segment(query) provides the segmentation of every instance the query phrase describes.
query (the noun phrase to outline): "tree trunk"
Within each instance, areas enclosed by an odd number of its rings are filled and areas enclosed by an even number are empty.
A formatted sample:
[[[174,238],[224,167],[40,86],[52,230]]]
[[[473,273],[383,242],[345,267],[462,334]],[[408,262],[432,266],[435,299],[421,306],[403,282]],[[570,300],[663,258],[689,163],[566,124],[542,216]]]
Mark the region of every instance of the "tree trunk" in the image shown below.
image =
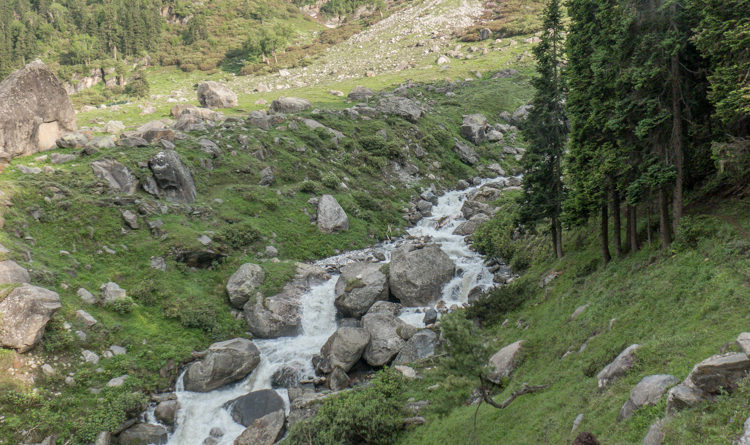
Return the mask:
[[[608,243],[609,243],[608,236],[608,212],[606,202],[601,203],[601,245],[603,260],[606,265],[611,259]]]
[[[630,242],[629,247],[630,251],[634,253],[638,251],[640,247],[638,239],[637,226],[637,207],[635,206],[628,205],[627,211],[628,221],[628,229]]]
[[[609,193],[610,194],[611,216],[613,220],[613,228],[615,255],[619,257],[623,255],[621,237],[621,227],[620,204],[619,192],[612,187]]]
[[[674,54],[671,59],[672,107],[672,118],[673,122],[671,140],[676,175],[673,193],[673,228],[676,233],[683,211],[683,197],[684,165],[682,114],[679,62],[679,54]]]
[[[552,244],[553,252],[555,252],[556,257],[557,255],[557,241],[558,235],[556,227],[556,222],[555,218],[552,218],[550,226],[550,231]]]
[[[557,233],[556,254],[558,259],[563,257],[564,255],[562,244],[562,229],[560,220],[556,218],[555,221],[555,229]]]
[[[662,249],[666,250],[671,242],[671,227],[669,219],[668,200],[666,191],[664,185],[658,189],[658,202],[657,202],[659,214],[660,234]]]

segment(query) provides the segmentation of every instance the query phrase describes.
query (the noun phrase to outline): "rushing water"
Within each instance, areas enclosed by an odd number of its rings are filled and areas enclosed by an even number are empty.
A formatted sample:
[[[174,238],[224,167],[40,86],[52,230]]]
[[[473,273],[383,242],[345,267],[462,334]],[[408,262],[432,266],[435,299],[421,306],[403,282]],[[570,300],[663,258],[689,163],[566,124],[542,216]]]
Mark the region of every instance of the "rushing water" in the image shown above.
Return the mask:
[[[257,368],[242,382],[205,393],[185,392],[181,375],[177,382],[176,393],[181,407],[177,414],[175,432],[169,436],[169,445],[192,445],[202,443],[212,428],[217,427],[224,431],[219,445],[230,445],[245,428],[234,422],[229,413],[223,406],[228,401],[259,389],[271,388],[271,381],[273,373],[285,365],[294,365],[305,378],[312,378],[315,374],[310,360],[320,349],[329,337],[337,329],[334,288],[338,276],[333,276],[327,281],[313,287],[302,296],[302,333],[295,337],[253,340],[261,353],[261,361]],[[493,275],[485,267],[482,257],[470,249],[462,236],[452,234],[456,227],[464,221],[460,210],[468,195],[481,186],[476,186],[463,191],[451,191],[438,198],[438,203],[432,209],[432,216],[423,219],[415,226],[407,230],[409,235],[415,237],[430,236],[456,264],[458,274],[444,286],[442,299],[447,307],[466,304],[470,290],[477,286],[484,288],[492,286]],[[400,239],[363,250],[350,252],[316,262],[320,266],[339,266],[354,261],[364,260],[375,252],[382,252],[388,261],[393,250],[405,241]],[[422,328],[423,308],[404,308],[399,316],[406,322]],[[283,399],[288,400],[285,389],[277,389]],[[146,420],[156,423],[153,414],[149,412]]]

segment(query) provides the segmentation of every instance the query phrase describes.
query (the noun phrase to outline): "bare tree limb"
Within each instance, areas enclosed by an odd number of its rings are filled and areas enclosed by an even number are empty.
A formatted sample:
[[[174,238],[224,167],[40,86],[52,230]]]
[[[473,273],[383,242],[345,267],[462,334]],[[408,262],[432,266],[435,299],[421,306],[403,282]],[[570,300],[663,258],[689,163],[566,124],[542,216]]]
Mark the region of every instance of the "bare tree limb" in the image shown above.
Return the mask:
[[[506,399],[500,403],[494,401],[490,393],[486,390],[484,378],[482,378],[482,385],[481,389],[484,401],[488,404],[498,409],[503,409],[510,405],[516,398],[522,395],[533,393],[546,389],[550,385],[548,384],[535,386],[524,383],[522,387],[514,392]]]

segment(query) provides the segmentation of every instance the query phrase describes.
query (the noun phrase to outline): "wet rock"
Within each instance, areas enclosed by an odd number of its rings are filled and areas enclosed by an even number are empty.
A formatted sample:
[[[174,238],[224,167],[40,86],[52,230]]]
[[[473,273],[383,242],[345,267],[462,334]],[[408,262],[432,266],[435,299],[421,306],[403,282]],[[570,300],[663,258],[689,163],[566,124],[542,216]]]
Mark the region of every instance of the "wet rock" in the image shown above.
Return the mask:
[[[371,339],[370,334],[366,329],[353,327],[341,327],[333,334],[328,339],[321,349],[320,353],[324,360],[320,363],[326,363],[317,371],[327,374],[333,371],[336,366],[348,372],[360,358]]]
[[[375,301],[388,299],[388,280],[386,276],[381,270],[381,265],[374,263],[352,263],[341,268],[341,273],[335,287],[336,300],[335,305],[339,313],[345,317],[360,317],[366,313]]]
[[[317,226],[319,230],[325,233],[332,233],[341,231],[345,231],[349,229],[349,221],[345,212],[333,196],[329,195],[323,195],[318,202],[317,215]]]
[[[295,113],[307,110],[307,109],[311,108],[311,104],[307,100],[293,97],[280,97],[272,102],[270,108],[273,112],[280,113]]]
[[[227,283],[226,288],[231,304],[237,308],[241,308],[250,300],[255,299],[257,291],[265,279],[265,273],[259,265],[250,263],[245,263],[239,267],[237,271],[230,277]]]
[[[120,445],[142,445],[165,444],[167,443],[168,435],[167,431],[163,426],[144,423],[139,423],[127,429],[118,435],[117,440]]]
[[[237,95],[225,85],[211,81],[204,81],[198,86],[197,93],[198,100],[203,107],[212,108],[223,108],[236,107],[238,104]]]
[[[489,362],[491,373],[488,377],[489,380],[497,384],[501,383],[503,378],[508,377],[515,369],[518,364],[518,360],[523,348],[524,342],[522,339],[506,346],[498,351],[490,357]]]
[[[0,345],[15,349],[20,353],[26,352],[35,346],[42,336],[47,323],[52,316],[61,306],[59,295],[55,292],[39,287],[28,284],[23,284],[10,292],[0,303]]]
[[[434,308],[430,308],[425,311],[425,314],[423,318],[423,323],[427,326],[435,323],[438,319],[438,313]]]
[[[460,224],[453,232],[454,235],[458,235],[465,236],[471,235],[483,224],[487,222],[491,219],[488,215],[481,213],[476,215],[475,215],[470,219]]]
[[[277,410],[253,421],[235,440],[233,445],[272,445],[283,436],[285,421],[284,410]]]
[[[426,306],[438,300],[441,296],[443,286],[454,276],[455,264],[437,245],[430,245],[416,249],[408,245],[393,251],[389,271],[390,275],[389,282],[392,294],[406,306]]]
[[[393,363],[399,365],[417,362],[434,355],[438,341],[438,337],[436,333],[429,329],[422,329],[417,332],[410,338],[399,352]]]
[[[225,385],[242,379],[255,369],[260,362],[260,352],[250,340],[239,338],[229,340],[213,344],[207,349],[205,358],[190,365],[184,377],[185,389],[189,391],[202,392],[207,392]]]
[[[225,404],[235,422],[247,427],[257,420],[269,414],[279,411],[284,415],[285,406],[283,400],[276,391],[269,389],[254,391],[230,401]]]
[[[298,386],[300,381],[303,376],[301,371],[304,367],[303,363],[296,362],[279,368],[272,376],[271,382],[273,388],[281,387],[286,388]]]
[[[656,404],[669,387],[676,384],[679,380],[675,377],[670,375],[654,375],[645,377],[631,390],[629,398],[622,407],[618,416],[618,422],[628,418],[638,409],[646,405],[652,405]]]
[[[328,388],[332,391],[339,391],[344,389],[349,386],[349,378],[345,371],[339,367],[334,367],[333,371],[327,375],[327,379],[326,381]]]
[[[128,168],[118,161],[111,159],[99,159],[90,164],[94,174],[98,177],[106,181],[111,189],[116,192],[122,193],[128,195],[134,194],[137,188],[138,182],[134,175]]]
[[[601,389],[605,388],[612,380],[623,375],[632,368],[635,358],[635,353],[641,346],[637,344],[629,346],[618,355],[613,362],[609,364],[597,374],[598,387]]]
[[[159,403],[155,409],[154,414],[157,420],[162,423],[170,426],[174,425],[176,418],[176,414],[180,406],[179,402],[176,400],[168,400]]]
[[[382,312],[378,312],[372,313],[368,312],[362,319],[362,326],[370,335],[370,341],[365,349],[363,356],[367,363],[372,366],[383,366],[391,362],[391,361],[406,344],[399,334],[399,328],[406,323],[392,315]]]

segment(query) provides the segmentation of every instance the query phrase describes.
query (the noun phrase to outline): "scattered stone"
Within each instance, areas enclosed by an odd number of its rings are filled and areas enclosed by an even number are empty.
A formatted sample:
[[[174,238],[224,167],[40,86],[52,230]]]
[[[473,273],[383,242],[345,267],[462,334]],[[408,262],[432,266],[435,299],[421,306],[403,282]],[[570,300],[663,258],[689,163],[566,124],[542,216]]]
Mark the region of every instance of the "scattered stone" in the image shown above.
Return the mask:
[[[268,186],[272,185],[275,179],[272,168],[270,167],[266,167],[260,172],[261,178],[259,182],[259,185],[264,186]]]
[[[483,224],[487,222],[491,219],[488,215],[480,213],[471,217],[469,220],[462,223],[453,231],[453,234],[456,235],[466,236],[474,234],[479,227]]]
[[[625,374],[633,365],[635,358],[635,352],[641,347],[637,343],[629,346],[618,355],[613,362],[609,364],[597,374],[597,380],[599,389],[604,389],[612,380]]]
[[[237,308],[242,308],[251,298],[255,302],[256,293],[258,289],[262,284],[265,278],[265,273],[260,266],[252,263],[245,263],[239,267],[237,271],[230,277],[227,283],[226,288],[231,304]]]
[[[61,164],[75,160],[78,157],[74,154],[70,154],[52,153],[49,157],[51,163],[56,164]]]
[[[123,219],[128,226],[132,229],[135,230],[139,228],[138,219],[137,215],[133,212],[129,210],[125,210],[121,212]]]
[[[153,256],[151,257],[150,258],[150,267],[157,270],[164,271],[166,270],[166,262],[164,258],[160,257]]]
[[[45,365],[42,365],[41,369],[44,374],[48,376],[51,376],[55,374],[55,370],[54,369],[51,365],[47,364],[43,364]]]
[[[153,189],[149,188],[145,191],[160,197],[163,197],[169,201],[183,203],[192,203],[195,199],[197,193],[190,170],[183,163],[175,151],[171,150],[166,150],[158,153],[149,160],[149,166],[154,176]]]
[[[260,362],[260,352],[250,340],[239,338],[229,340],[212,344],[206,351],[205,358],[190,365],[184,376],[184,384],[186,391],[207,392],[225,385],[245,378]]]
[[[270,245],[265,247],[264,255],[268,258],[275,258],[277,257],[279,253],[277,248],[273,246]]]
[[[423,110],[417,103],[410,99],[401,96],[385,95],[380,98],[376,107],[376,110],[382,113],[395,115],[403,118],[415,124],[423,114]]]
[[[588,303],[583,305],[582,305],[575,309],[575,311],[571,314],[570,319],[571,321],[576,319],[579,316],[587,309],[590,304]]]
[[[571,430],[571,434],[573,434],[577,429],[580,425],[583,420],[583,413],[579,413],[574,420],[573,425]]]
[[[237,96],[234,92],[224,85],[213,81],[204,81],[199,86],[197,90],[197,96],[201,106],[209,108],[223,108],[236,107],[238,104]]]
[[[669,415],[682,409],[694,406],[703,401],[704,395],[701,390],[697,389],[693,384],[686,379],[686,381],[670,389],[667,398],[666,410]]]
[[[16,349],[20,354],[32,349],[41,338],[47,323],[52,316],[61,306],[59,295],[55,292],[39,287],[28,284],[23,284],[10,292],[0,303],[0,345]]]
[[[295,113],[307,110],[307,109],[311,108],[311,104],[307,100],[293,97],[280,97],[272,102],[270,108],[273,112],[280,113]]]
[[[454,146],[453,150],[458,156],[461,161],[469,165],[474,165],[480,160],[474,149],[463,142],[457,140]]]
[[[109,282],[102,285],[100,289],[102,290],[105,304],[106,303],[114,302],[115,301],[126,298],[127,294],[125,290],[120,287],[117,283]]]
[[[88,138],[85,134],[74,132],[65,135],[60,138],[56,142],[57,147],[62,148],[83,148],[88,142]]]
[[[394,315],[377,310],[374,312],[368,312],[362,319],[362,326],[370,335],[370,341],[365,350],[363,356],[367,363],[372,366],[383,366],[389,363],[399,352],[404,347],[405,342],[399,334],[399,330],[405,323]]]
[[[678,379],[671,375],[654,375],[645,377],[631,390],[629,398],[622,407],[618,416],[618,421],[626,420],[638,409],[646,405],[652,405],[656,404],[669,387],[678,383]]]
[[[750,358],[744,353],[727,353],[729,354],[716,355],[712,356],[696,365],[686,379],[690,381],[694,386],[704,393],[712,395],[717,395],[724,391],[731,392],[736,386],[739,380],[746,376],[750,370]]]
[[[333,196],[329,195],[323,195],[318,202],[317,213],[317,226],[319,230],[325,233],[331,233],[349,230],[349,221],[345,212]]]
[[[351,101],[366,101],[375,96],[375,92],[368,88],[361,86],[355,86],[348,95],[347,99]]]
[[[479,30],[479,40],[481,41],[490,39],[492,37],[492,33],[490,29],[488,28],[483,28]]]
[[[77,294],[81,299],[84,302],[88,304],[96,304],[97,300],[95,296],[87,290],[84,288],[79,288],[77,292]]]
[[[124,164],[112,159],[99,159],[90,164],[94,174],[107,182],[109,186],[113,191],[130,195],[134,194],[137,188],[138,182],[132,172]]]
[[[443,65],[450,63],[450,59],[447,57],[443,55],[441,55],[437,58],[436,63],[438,66]]]
[[[83,310],[77,310],[75,314],[76,315],[76,319],[87,327],[91,327],[97,323],[97,321],[92,315],[87,312]]]
[[[175,424],[177,410],[181,407],[177,400],[167,400],[159,403],[155,409],[154,414],[157,420],[167,425],[171,426]]]
[[[501,349],[491,356],[489,360],[489,366],[492,371],[488,378],[492,383],[501,384],[503,378],[508,377],[516,368],[518,360],[523,348],[524,340],[519,340]]]
[[[651,425],[643,441],[643,445],[662,445],[664,436],[662,429],[666,419],[660,419]],[[739,444],[742,445],[750,445],[750,444]]]
[[[350,380],[348,376],[344,370],[339,367],[334,367],[333,371],[329,375],[328,373],[326,381],[328,388],[332,391],[340,391],[349,387]]]
[[[83,358],[86,363],[90,363],[94,365],[96,365],[99,363],[100,359],[99,355],[92,351],[88,350],[82,350],[82,354]]]
[[[394,368],[402,374],[405,378],[410,379],[415,379],[417,376],[416,371],[412,368],[408,366],[402,365],[395,365]]]
[[[438,337],[436,333],[429,329],[422,329],[411,336],[395,358],[393,364],[400,365],[408,363],[415,363],[425,359],[434,355],[436,347],[438,343]]]
[[[463,121],[460,129],[461,135],[475,144],[480,144],[487,139],[486,131],[488,126],[486,117],[480,114],[463,115],[462,117]]]
[[[428,326],[437,322],[438,318],[438,313],[434,308],[430,308],[425,311],[425,314],[423,318],[423,323],[427,326]]]
[[[104,131],[113,135],[119,135],[124,129],[125,131],[125,125],[120,121],[110,121],[106,123],[104,127]]]

